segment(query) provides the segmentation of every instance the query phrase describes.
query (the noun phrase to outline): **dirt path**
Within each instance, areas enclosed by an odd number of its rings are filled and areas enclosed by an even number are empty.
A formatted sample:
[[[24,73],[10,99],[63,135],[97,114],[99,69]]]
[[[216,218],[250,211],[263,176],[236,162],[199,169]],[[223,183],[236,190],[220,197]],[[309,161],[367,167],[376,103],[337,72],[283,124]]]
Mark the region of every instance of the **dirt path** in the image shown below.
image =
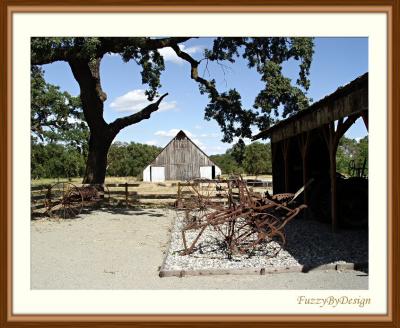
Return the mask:
[[[364,273],[356,271],[318,271],[306,273],[295,273],[273,274],[262,276],[224,276],[159,278],[158,271],[167,249],[174,212],[157,209],[144,209],[136,211],[119,209],[111,211],[95,211],[73,220],[52,221],[42,220],[31,222],[31,289],[38,289],[368,289],[368,276]]]

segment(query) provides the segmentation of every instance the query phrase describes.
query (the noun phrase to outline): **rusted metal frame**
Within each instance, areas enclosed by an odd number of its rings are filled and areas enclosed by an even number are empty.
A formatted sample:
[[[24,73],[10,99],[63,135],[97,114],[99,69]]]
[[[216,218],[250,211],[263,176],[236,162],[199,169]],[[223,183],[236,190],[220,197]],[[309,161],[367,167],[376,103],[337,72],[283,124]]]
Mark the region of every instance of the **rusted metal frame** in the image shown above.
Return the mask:
[[[203,233],[207,226],[204,226],[200,231],[195,239],[192,243],[190,247],[187,249],[186,247],[184,253],[186,255],[190,254],[193,250],[194,247],[199,239]]]
[[[234,201],[230,202],[228,207],[211,208],[213,212],[200,215],[197,221],[187,225],[182,230],[182,237],[185,250],[183,254],[190,254],[194,249],[198,241],[205,229],[209,226],[221,233],[227,246],[230,255],[238,251],[242,253],[247,250],[270,238],[279,237],[281,241],[280,245],[284,245],[286,241],[282,228],[306,206],[304,205],[294,209],[287,207],[285,203],[274,202],[269,199],[260,199],[253,197],[246,184],[241,178],[232,181],[228,181],[228,187],[229,191],[227,196],[229,200],[233,194],[232,186],[238,189],[239,198],[237,203]],[[185,232],[194,229],[201,229],[189,247],[186,238]],[[283,210],[286,211],[286,215],[275,216],[273,213]],[[289,198],[293,198],[292,193]],[[266,200],[267,204],[263,204]]]
[[[203,226],[212,225],[216,225],[225,222],[229,219],[233,219],[237,214],[241,214],[242,213],[242,209],[241,208],[234,211],[218,211],[208,214],[205,215],[205,222],[203,222],[199,223],[195,222],[185,227],[184,230],[190,230],[202,228]]]

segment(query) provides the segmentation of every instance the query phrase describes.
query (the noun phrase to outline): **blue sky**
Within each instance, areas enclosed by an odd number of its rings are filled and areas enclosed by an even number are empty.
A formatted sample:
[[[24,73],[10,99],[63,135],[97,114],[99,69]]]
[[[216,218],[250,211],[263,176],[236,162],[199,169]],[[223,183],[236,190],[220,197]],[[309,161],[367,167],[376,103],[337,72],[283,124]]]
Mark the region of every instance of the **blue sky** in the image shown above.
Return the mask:
[[[169,93],[158,112],[153,113],[151,118],[122,130],[115,140],[140,142],[164,147],[180,129],[185,130],[190,137],[208,154],[222,153],[232,145],[220,142],[222,136],[217,122],[204,120],[204,110],[208,99],[206,95],[200,95],[196,81],[190,80],[190,66],[174,55],[173,51],[167,48],[161,51],[164,57],[166,68],[162,75],[160,94]],[[339,87],[368,71],[368,38],[316,38],[310,74],[311,85],[308,94],[315,102],[333,92]],[[144,95],[145,86],[141,84],[140,68],[134,62],[124,63],[120,57],[115,55],[106,55],[101,63],[101,74],[102,86],[107,95],[104,113],[105,121],[110,122],[119,117],[128,115],[146,106],[148,103]],[[206,78],[215,78],[220,92],[234,87],[241,93],[243,106],[250,108],[255,98],[262,86],[259,75],[253,69],[248,69],[243,60],[239,59],[234,64],[226,63],[224,67],[210,62],[206,70],[203,64],[198,71]],[[44,66],[46,81],[60,86],[61,90],[67,91],[73,95],[79,95],[79,88],[66,62],[57,62]],[[208,38],[198,38],[184,43],[184,49],[197,59],[202,59],[203,49],[211,46],[212,40]],[[352,138],[360,138],[368,134],[362,121],[358,120],[345,135]],[[284,65],[284,74],[296,81],[298,74],[298,64],[293,60]]]

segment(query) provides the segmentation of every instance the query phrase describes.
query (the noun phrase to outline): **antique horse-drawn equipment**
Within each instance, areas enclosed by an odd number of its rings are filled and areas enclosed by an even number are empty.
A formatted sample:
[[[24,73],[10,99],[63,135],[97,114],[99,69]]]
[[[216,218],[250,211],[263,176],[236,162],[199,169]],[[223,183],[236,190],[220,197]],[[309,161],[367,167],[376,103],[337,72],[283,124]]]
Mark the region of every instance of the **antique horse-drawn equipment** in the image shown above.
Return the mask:
[[[207,228],[214,228],[222,237],[228,255],[248,253],[264,244],[274,241],[279,245],[270,256],[275,256],[286,242],[284,228],[288,222],[294,218],[306,205],[295,206],[294,199],[300,194],[279,194],[271,196],[267,193],[263,194],[255,193],[249,190],[245,181],[240,177],[227,180],[212,180],[203,182],[206,186],[201,186],[201,182],[187,183],[195,197],[177,199],[178,208],[183,209],[185,221],[182,231],[182,236],[184,248],[182,255],[187,255],[194,252],[198,242]],[[195,232],[195,236],[190,242],[187,237],[188,232]],[[220,186],[224,184],[228,185],[226,189]]]
[[[61,182],[55,184],[48,188],[46,195],[46,211],[45,213],[52,217],[65,218],[72,218],[80,214],[84,206],[90,206],[105,199],[109,200],[109,191],[107,186],[103,185],[96,185],[96,184],[77,186],[68,182]]]

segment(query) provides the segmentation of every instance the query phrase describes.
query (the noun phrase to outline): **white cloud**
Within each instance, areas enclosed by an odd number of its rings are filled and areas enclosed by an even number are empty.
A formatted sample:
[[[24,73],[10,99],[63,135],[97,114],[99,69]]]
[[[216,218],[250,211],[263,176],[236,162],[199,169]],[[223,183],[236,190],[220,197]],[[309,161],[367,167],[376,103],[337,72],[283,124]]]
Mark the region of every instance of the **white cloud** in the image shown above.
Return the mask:
[[[196,124],[195,129],[202,129],[202,126],[201,125],[197,125]]]
[[[154,133],[154,135],[163,137],[167,137],[171,138],[176,136],[181,129],[171,129],[167,131],[161,130],[160,130]],[[189,138],[192,138],[197,137],[189,131],[187,130],[183,130],[185,133]]]
[[[227,147],[218,146],[218,145],[216,146],[211,146],[207,147],[208,151],[208,155],[213,155],[225,153],[225,152],[227,148]]]
[[[155,140],[148,140],[150,141],[146,141],[145,144],[152,146],[157,146],[158,144],[159,143]]]
[[[141,110],[145,107],[150,104],[145,94],[145,90],[141,89],[137,89],[128,92],[121,96],[116,98],[112,103],[111,101],[110,107],[114,109],[119,112],[133,112],[131,113],[137,112]],[[163,100],[160,105],[158,111],[167,111],[176,108],[176,101],[167,101]]]
[[[164,57],[164,61],[168,61],[177,64],[182,64],[184,61],[179,57],[178,57],[173,49],[169,47],[167,47],[159,50],[160,54]],[[179,45],[179,46],[181,50],[186,52],[191,55],[195,54],[199,52],[204,48],[200,46],[195,46],[187,48],[183,45]]]
[[[202,134],[198,137],[205,138],[220,138],[223,136],[219,133],[212,133],[206,134],[208,133],[204,133]]]

